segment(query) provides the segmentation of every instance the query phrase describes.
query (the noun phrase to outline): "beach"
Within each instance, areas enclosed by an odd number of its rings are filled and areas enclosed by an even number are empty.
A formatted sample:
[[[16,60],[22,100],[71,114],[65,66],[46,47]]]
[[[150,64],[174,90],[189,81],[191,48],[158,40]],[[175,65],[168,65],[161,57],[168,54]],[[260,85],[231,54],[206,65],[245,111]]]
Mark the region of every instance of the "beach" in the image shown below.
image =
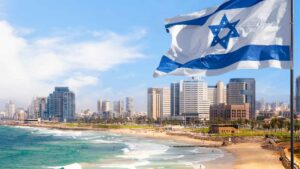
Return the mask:
[[[201,140],[184,136],[171,135],[166,132],[162,131],[142,129],[106,129],[78,128],[66,127],[62,128],[57,126],[39,125],[35,125],[32,127],[36,127],[49,128],[63,130],[89,131],[98,131],[121,135],[128,136],[136,138],[142,138],[153,139],[153,141],[157,140],[170,141],[175,142],[179,145],[186,145],[194,147],[214,147],[222,151],[224,155],[213,160],[203,161],[202,162],[206,169],[213,169],[218,168],[231,169],[284,169],[284,168],[279,159],[279,155],[276,152],[264,149],[261,146],[262,142],[240,143],[227,146],[221,146],[223,142],[213,141]]]
[[[279,158],[280,157],[278,153],[270,150],[263,149],[261,146],[262,143],[258,142],[259,143],[243,143],[235,144],[223,147],[218,147],[225,151],[227,156],[232,155],[231,157],[217,159],[216,161],[209,163],[205,163],[206,168],[214,168],[212,167],[218,168],[218,167],[228,169],[232,168],[235,169],[284,169],[284,168]],[[163,132],[147,131],[148,132],[136,130],[123,129],[118,130],[110,130],[110,132],[133,135],[141,137],[145,137],[152,138],[173,140],[180,141],[196,145],[200,144],[201,145],[209,145],[207,146],[216,145],[221,146],[222,142],[200,140],[183,136],[169,135]],[[233,161],[232,163],[225,160],[229,160]]]

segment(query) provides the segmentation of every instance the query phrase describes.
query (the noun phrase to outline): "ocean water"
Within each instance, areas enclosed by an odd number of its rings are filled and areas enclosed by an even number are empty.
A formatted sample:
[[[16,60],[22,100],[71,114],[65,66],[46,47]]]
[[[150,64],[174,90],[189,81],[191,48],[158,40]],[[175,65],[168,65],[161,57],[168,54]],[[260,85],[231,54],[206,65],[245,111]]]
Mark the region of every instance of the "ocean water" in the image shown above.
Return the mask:
[[[225,156],[221,149],[193,147],[178,148],[172,146],[176,145],[184,145],[181,143],[177,143],[171,141],[141,138],[114,134],[106,132],[86,131],[65,131],[53,129],[37,128],[0,126],[0,168],[7,169],[137,169],[192,169],[205,168],[203,162],[211,161]]]

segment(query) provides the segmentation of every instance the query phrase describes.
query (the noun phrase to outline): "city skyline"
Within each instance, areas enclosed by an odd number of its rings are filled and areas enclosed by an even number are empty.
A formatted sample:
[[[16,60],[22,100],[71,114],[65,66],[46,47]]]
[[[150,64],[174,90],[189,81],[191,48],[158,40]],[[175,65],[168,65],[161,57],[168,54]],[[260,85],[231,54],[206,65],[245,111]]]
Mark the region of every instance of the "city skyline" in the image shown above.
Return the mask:
[[[181,14],[188,13],[219,4],[224,0],[214,0],[203,3],[197,0],[183,2],[179,0],[166,0],[157,5],[157,2],[149,1],[142,3],[136,0],[132,0],[132,5],[114,0],[108,2],[90,1],[88,7],[82,0],[72,4],[69,0],[58,3],[51,1],[38,2],[30,0],[25,2],[1,0],[0,5],[0,35],[4,38],[0,38],[0,65],[2,69],[0,76],[4,79],[0,86],[0,109],[3,110],[6,103],[11,100],[21,107],[26,107],[35,96],[46,96],[51,91],[53,86],[68,86],[78,94],[78,110],[92,109],[97,111],[95,101],[102,97],[113,101],[130,95],[136,99],[136,111],[146,111],[147,96],[146,91],[148,87],[163,87],[180,80],[186,80],[181,77],[169,77],[153,79],[152,74],[162,54],[169,45],[169,37],[163,27],[164,19]],[[210,84],[214,84],[220,80],[227,83],[230,78],[255,78],[257,83],[257,100],[263,98],[267,101],[282,101],[289,102],[289,70],[265,69],[263,70],[246,70],[234,71],[220,76],[204,78]],[[299,65],[299,57],[295,57],[295,74],[300,75]],[[118,13],[111,13],[106,10],[97,10],[102,7],[120,12]],[[295,44],[300,39],[299,33],[295,31]],[[299,22],[295,21],[295,29],[299,30]],[[296,0],[295,5],[296,12],[300,6]],[[295,48],[295,56],[299,54],[299,49]],[[120,20],[120,14],[128,19]],[[89,53],[85,50],[90,49],[96,52]],[[136,17],[136,13],[140,13],[141,17]],[[65,51],[62,47],[70,49]],[[89,11],[84,13],[77,11]],[[300,14],[295,13],[297,18]],[[57,11],[54,16],[53,11]]]
[[[114,103],[118,101],[123,102],[124,110],[125,111],[127,111],[126,99],[130,98],[131,99],[135,100],[135,98],[129,96],[123,97],[124,101],[120,98],[112,99],[105,99],[111,97],[107,97],[96,99],[98,100],[93,100],[95,105],[95,108],[87,107],[87,106],[83,109],[77,109],[77,103],[76,106],[76,114],[80,114],[81,113],[85,110],[91,110],[94,112],[99,112],[99,101],[102,102],[109,102],[110,106],[109,110],[114,110]],[[207,83],[207,87],[208,91],[207,95],[209,99],[210,103],[212,99],[217,101],[217,98],[221,97],[216,95],[218,94],[216,92],[212,93],[211,89],[217,90],[218,86],[222,85],[224,89],[221,90],[225,90],[224,91],[223,95],[226,95],[228,89],[225,87],[233,80],[240,79],[253,80],[250,78],[232,78],[228,80],[228,82],[223,83],[223,81],[217,81],[216,84],[211,84],[206,81],[205,78],[200,78],[200,80],[206,83]],[[182,82],[191,80],[194,78],[187,78],[184,80],[180,80],[177,82],[173,82],[168,85],[157,87],[151,87],[149,88],[160,89],[167,89],[169,90],[170,98],[172,97],[172,85],[181,84],[182,86]],[[34,100],[36,99],[47,98],[47,96],[33,96],[30,101],[28,105],[20,105],[16,104],[16,107],[19,108],[26,110],[28,109],[29,113]],[[259,102],[262,100],[267,103],[285,103],[289,104],[289,101],[281,100],[273,100],[271,101],[267,100],[263,97],[259,98],[254,98],[255,102]],[[8,100],[4,103],[2,111],[0,108],[0,112],[4,112],[7,110],[7,106],[10,102],[17,103],[13,100]],[[138,112],[146,112],[149,110],[148,109],[146,105],[146,109],[141,111],[137,110],[135,111]],[[172,102],[170,102],[170,111],[169,109],[171,115],[172,113]],[[296,79],[299,79],[300,76],[297,76]],[[295,96],[295,100],[297,96],[297,94],[296,93]],[[296,103],[295,105],[295,112],[296,110]],[[225,102],[227,98],[225,96]],[[295,93],[298,91],[296,89]],[[145,103],[147,106],[147,101]],[[254,81],[256,82],[255,78]],[[133,105],[136,106],[136,104]],[[147,91],[146,94],[147,96]]]

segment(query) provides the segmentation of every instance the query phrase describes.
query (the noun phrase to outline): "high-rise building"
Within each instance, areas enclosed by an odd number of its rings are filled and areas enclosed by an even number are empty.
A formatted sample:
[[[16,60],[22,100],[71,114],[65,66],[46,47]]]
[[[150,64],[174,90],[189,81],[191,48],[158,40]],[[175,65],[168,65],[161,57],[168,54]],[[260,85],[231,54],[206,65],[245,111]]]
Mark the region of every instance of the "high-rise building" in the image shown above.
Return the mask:
[[[48,96],[47,104],[47,108],[50,119],[61,121],[71,121],[75,120],[75,94],[71,91],[70,91],[68,87],[55,87],[55,91]]]
[[[296,79],[296,111],[299,115],[300,113],[300,77],[299,75]]]
[[[103,101],[99,100],[97,102],[97,111],[98,113],[102,113],[102,102]]]
[[[114,111],[118,116],[119,117],[123,117],[124,109],[124,102],[121,100],[117,101],[114,101],[113,105],[114,107]]]
[[[192,119],[209,120],[209,113],[210,103],[208,97],[208,87],[206,82],[202,80],[198,79],[191,79],[193,80],[189,80],[183,81],[182,87],[182,91],[180,97],[180,112],[181,116],[183,116],[188,120]]]
[[[171,110],[171,117],[181,116],[180,115],[180,94],[182,91],[182,82],[184,81],[182,81],[178,83],[171,83],[170,87],[171,93],[170,92],[171,97],[170,100],[171,104],[170,102]]]
[[[226,88],[224,87],[224,83],[220,81],[215,85],[217,86],[209,86],[208,89],[208,97],[210,104],[210,105],[214,105],[226,103]]]
[[[126,115],[127,117],[131,117],[133,115],[134,111],[134,99],[131,97],[126,97],[125,102],[126,100]]]
[[[236,79],[231,79],[227,87],[227,103],[230,105],[240,104],[249,103],[250,107],[250,119],[255,119],[256,107],[255,109],[256,97],[256,84],[255,79],[251,78],[234,78]]]
[[[111,102],[109,101],[103,101],[102,104],[102,114],[104,112],[108,112],[112,111]]]
[[[37,119],[39,118],[44,119],[48,119],[47,108],[47,98],[45,97],[37,97],[33,99],[31,104],[29,108],[29,118],[33,119]]]
[[[147,98],[147,108],[148,118],[156,120],[160,118],[161,110],[161,88],[150,88],[148,89]]]
[[[223,82],[221,81],[219,81],[216,86],[217,89],[215,90],[217,90],[216,95],[217,93],[216,102],[218,104],[222,104],[227,103],[227,90]]]
[[[208,86],[208,98],[210,105],[216,105],[217,103],[217,86]]]
[[[170,95],[170,89],[169,87],[165,87],[163,88],[162,88],[160,92],[161,96],[160,99],[161,97],[161,102],[160,106],[161,110],[160,117],[162,119],[169,119],[171,116],[171,112],[170,97],[171,93]]]
[[[169,119],[171,116],[170,94],[170,89],[169,87],[165,87],[163,88],[149,88],[148,91],[148,117],[155,120],[160,119]]]
[[[6,110],[7,113],[6,118],[11,119],[13,119],[16,112],[16,108],[15,104],[11,101],[9,101],[9,102],[6,106],[7,112]]]

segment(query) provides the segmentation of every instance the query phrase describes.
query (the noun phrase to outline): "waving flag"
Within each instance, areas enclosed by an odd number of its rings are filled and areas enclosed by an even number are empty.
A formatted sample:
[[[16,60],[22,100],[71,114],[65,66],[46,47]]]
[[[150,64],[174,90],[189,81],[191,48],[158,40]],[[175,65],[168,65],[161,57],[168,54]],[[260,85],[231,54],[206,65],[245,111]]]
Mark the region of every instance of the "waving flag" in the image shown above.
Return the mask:
[[[291,4],[290,0],[229,0],[216,8],[204,10],[190,14],[184,15],[166,20],[166,31],[172,35],[171,49],[162,57],[160,64],[154,74],[155,77],[166,75],[182,75],[186,76],[205,75],[209,76],[222,74],[237,69],[257,69],[269,67],[288,69],[290,68],[291,22],[291,17],[290,12],[291,8]]]

